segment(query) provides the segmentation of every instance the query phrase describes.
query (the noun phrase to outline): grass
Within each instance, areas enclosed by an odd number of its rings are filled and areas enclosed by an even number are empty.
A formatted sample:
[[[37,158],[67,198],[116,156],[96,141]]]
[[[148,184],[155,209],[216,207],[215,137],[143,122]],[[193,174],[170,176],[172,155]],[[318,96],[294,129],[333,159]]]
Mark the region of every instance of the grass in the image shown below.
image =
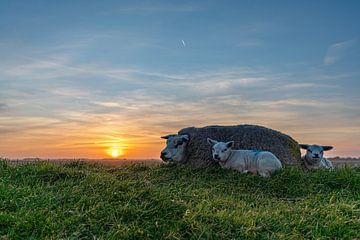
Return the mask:
[[[360,168],[344,168],[331,171],[304,172],[293,167],[277,172],[270,180],[214,167],[204,170],[194,170],[186,166],[166,165],[149,167],[142,165],[114,168],[78,162],[67,164],[37,163],[13,166],[0,161],[0,239],[230,239],[303,239],[360,239]]]

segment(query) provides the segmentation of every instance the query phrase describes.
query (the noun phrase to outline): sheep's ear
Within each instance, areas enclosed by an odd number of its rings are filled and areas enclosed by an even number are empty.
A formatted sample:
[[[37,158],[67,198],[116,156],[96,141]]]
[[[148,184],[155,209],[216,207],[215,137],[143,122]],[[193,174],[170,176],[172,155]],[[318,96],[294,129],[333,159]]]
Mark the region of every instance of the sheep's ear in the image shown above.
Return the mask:
[[[227,148],[232,148],[234,144],[234,141],[230,141],[226,143]]]
[[[170,135],[162,136],[160,137],[163,139],[167,139],[171,137],[178,135],[176,134],[168,134]]]
[[[333,149],[333,147],[331,146],[322,146],[323,150],[326,151]]]
[[[207,138],[207,142],[211,145],[213,145],[219,142],[217,142],[217,141],[210,138]]]
[[[299,144],[299,147],[306,150],[308,149],[309,145],[305,144]]]
[[[183,135],[181,135],[183,141],[188,142],[190,138],[189,139],[189,135],[185,134]]]

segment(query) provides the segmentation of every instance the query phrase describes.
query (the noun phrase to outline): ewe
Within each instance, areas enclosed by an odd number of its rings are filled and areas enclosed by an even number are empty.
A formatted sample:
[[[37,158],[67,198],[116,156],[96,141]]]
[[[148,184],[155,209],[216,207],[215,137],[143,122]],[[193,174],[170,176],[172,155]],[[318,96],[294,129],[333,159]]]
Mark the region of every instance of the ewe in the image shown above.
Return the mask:
[[[323,152],[326,151],[330,150],[334,147],[330,146],[309,145],[305,144],[298,144],[301,148],[306,150],[306,154],[302,157],[302,160],[304,164],[306,169],[310,170],[315,169],[325,168],[326,169],[333,169],[333,165],[330,161],[323,157]]]
[[[221,165],[221,167],[228,169],[234,169],[242,173],[249,173],[258,174],[263,177],[269,177],[275,171],[282,168],[282,163],[275,155],[270,152],[266,151],[242,150],[233,150],[232,147],[234,145],[234,141],[224,142],[220,142],[207,138],[208,143],[212,146],[212,153],[213,159]]]

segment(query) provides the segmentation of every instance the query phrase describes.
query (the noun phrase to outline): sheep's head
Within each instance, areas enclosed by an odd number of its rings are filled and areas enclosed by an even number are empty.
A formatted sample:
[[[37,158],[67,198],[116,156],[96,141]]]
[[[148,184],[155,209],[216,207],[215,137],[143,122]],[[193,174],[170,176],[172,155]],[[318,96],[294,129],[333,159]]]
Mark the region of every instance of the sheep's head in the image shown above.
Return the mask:
[[[188,135],[184,135],[172,134],[173,135],[162,136],[161,138],[165,139],[167,140],[165,149],[162,150],[161,153],[160,157],[163,161],[168,162],[184,162],[185,160],[185,152],[187,144],[189,140],[189,136]]]
[[[212,155],[213,159],[217,162],[223,162],[227,160],[228,159],[231,152],[231,150],[234,144],[234,141],[224,142],[219,142],[215,140],[208,138],[207,137],[207,141],[212,147]]]
[[[330,150],[334,147],[330,146],[324,146],[314,145],[300,144],[299,146],[303,149],[307,150],[306,151],[306,158],[310,160],[316,161],[320,161],[323,157],[323,152],[326,151]]]

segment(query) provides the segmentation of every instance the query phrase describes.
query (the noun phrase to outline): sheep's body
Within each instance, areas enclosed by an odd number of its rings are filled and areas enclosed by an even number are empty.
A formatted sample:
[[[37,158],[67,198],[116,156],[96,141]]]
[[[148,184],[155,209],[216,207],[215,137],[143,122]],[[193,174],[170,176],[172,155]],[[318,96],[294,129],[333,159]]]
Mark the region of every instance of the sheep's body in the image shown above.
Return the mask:
[[[257,150],[268,151],[274,154],[283,164],[292,165],[296,165],[300,164],[300,150],[297,142],[289,136],[271,129],[254,125],[239,125],[237,126],[211,126],[200,128],[191,127],[180,130],[178,134],[185,134],[189,135],[189,141],[185,150],[185,161],[195,167],[205,167],[214,163],[212,157],[211,148],[207,142],[207,137],[221,141],[228,141],[232,140],[235,141],[234,148],[241,149]]]
[[[229,158],[225,161],[219,161],[219,163],[223,168],[232,169],[236,170],[242,173],[246,173],[251,172],[249,173],[257,174],[264,177],[269,177],[275,171],[282,168],[282,165],[279,159],[275,155],[270,152],[266,151],[239,150],[231,150]]]
[[[302,162],[303,160],[306,169],[311,170],[322,169],[320,168],[328,169],[332,169],[334,168],[332,162],[325,158],[322,158],[319,160],[308,159],[305,155],[303,158],[302,156]]]

